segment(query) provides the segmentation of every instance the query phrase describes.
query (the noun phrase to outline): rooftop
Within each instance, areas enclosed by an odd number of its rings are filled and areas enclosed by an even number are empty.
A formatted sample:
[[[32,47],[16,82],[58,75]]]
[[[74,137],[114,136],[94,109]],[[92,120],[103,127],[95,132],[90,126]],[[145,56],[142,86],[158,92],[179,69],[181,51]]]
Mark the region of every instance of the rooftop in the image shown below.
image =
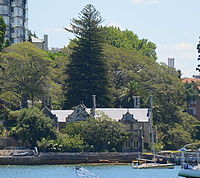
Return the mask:
[[[200,79],[190,78],[185,78],[181,80],[185,83],[199,82],[200,82]]]
[[[122,119],[124,114],[126,114],[128,110],[130,114],[133,114],[134,118],[135,119],[139,122],[147,122],[149,121],[148,114],[148,108],[132,108],[128,109],[124,108],[96,108],[95,110],[98,114],[98,112],[102,112],[106,114],[106,115],[114,120],[118,121]],[[58,119],[58,122],[66,122],[66,118],[75,110],[51,110],[52,113],[55,114]],[[91,108],[88,108],[86,110],[89,114],[91,110]]]
[[[42,43],[45,42],[41,39],[37,38],[33,36],[31,36],[31,39],[33,43]]]

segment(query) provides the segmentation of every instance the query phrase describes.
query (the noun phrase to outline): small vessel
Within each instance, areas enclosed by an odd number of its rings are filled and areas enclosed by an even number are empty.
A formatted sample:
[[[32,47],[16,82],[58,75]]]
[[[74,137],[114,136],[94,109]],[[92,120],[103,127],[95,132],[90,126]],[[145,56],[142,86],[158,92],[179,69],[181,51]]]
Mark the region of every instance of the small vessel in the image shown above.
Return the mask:
[[[178,176],[189,178],[200,178],[200,164],[197,164],[199,165],[193,167],[188,164],[184,163],[182,166],[182,169],[179,171]]]
[[[163,168],[172,169],[175,167],[175,164],[171,163],[160,163],[152,162],[152,160],[142,159],[141,159],[137,161],[133,161],[132,163],[132,167],[135,169],[145,169],[154,168],[159,169]]]
[[[181,149],[183,150],[182,152],[182,156],[181,156],[183,161],[182,164],[182,169],[178,172],[178,176],[189,178],[200,178],[200,170],[199,155],[199,150],[200,152],[199,148],[197,152],[196,151],[197,160],[197,164],[196,166],[192,166],[185,162],[186,161],[185,158],[185,152],[188,150]],[[193,144],[189,144],[187,145],[191,145]]]

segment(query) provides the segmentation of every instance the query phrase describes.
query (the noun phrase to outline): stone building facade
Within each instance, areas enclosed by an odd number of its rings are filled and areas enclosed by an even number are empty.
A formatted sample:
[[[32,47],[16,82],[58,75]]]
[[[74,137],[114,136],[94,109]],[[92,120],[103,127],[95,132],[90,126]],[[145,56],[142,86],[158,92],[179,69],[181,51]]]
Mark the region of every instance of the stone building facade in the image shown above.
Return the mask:
[[[70,123],[74,122],[83,121],[90,117],[91,116],[96,117],[100,116],[101,113],[103,113],[112,119],[122,123],[125,124],[126,130],[128,132],[129,136],[129,141],[125,142],[123,146],[123,151],[126,152],[132,152],[132,151],[136,152],[140,151],[141,152],[145,149],[149,149],[150,143],[151,142],[150,135],[150,126],[149,109],[147,108],[132,108],[128,109],[124,108],[86,108],[84,104],[80,104],[72,110],[48,110],[48,108],[44,109],[45,114],[55,120],[57,124],[56,125],[58,129],[60,129],[64,128]]]

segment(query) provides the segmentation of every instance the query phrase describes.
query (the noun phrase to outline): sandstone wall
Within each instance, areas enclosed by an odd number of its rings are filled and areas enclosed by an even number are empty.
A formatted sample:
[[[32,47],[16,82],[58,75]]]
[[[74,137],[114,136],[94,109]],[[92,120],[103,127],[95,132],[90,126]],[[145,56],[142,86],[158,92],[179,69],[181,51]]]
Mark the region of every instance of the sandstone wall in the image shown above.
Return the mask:
[[[131,161],[136,159],[138,155],[137,153],[41,153],[40,155],[36,156],[0,156],[0,165],[50,165],[67,164],[71,164],[90,163],[131,163]]]

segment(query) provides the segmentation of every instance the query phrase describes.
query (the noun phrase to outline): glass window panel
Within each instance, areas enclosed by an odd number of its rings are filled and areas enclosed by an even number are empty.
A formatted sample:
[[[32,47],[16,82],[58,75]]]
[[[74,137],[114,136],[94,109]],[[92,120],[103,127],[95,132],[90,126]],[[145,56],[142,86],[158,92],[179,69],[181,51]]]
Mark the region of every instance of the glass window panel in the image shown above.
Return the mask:
[[[0,5],[0,14],[9,14],[9,7],[8,6]]]

